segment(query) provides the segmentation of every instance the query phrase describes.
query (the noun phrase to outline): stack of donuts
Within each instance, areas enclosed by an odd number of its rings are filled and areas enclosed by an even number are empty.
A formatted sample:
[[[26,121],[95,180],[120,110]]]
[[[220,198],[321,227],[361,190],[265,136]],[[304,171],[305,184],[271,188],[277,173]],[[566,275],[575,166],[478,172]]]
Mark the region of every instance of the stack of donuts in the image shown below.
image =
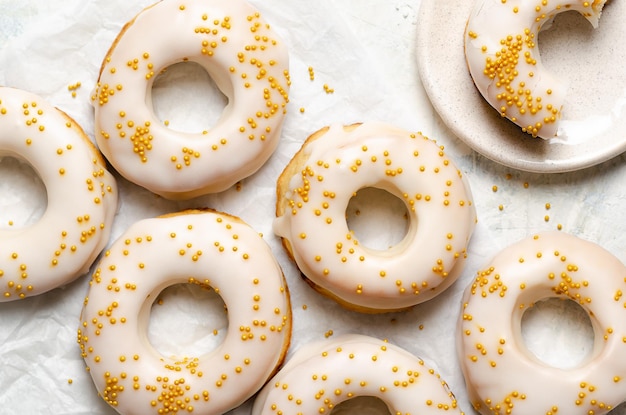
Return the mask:
[[[9,86],[0,87],[0,157],[14,157],[31,166],[46,187],[47,205],[44,215],[32,225],[0,231],[0,303],[17,304],[64,290],[77,280],[84,281],[74,349],[91,381],[86,389],[106,407],[122,415],[167,414],[222,414],[247,405],[253,415],[355,413],[379,406],[389,414],[441,413],[601,415],[610,411],[626,399],[626,299],[626,265],[605,248],[566,231],[538,232],[512,244],[473,270],[468,266],[479,215],[468,176],[444,145],[420,132],[406,130],[389,121],[366,119],[341,123],[318,120],[319,127],[294,140],[298,145],[272,178],[273,210],[265,219],[273,234],[263,235],[239,215],[205,197],[235,190],[253,207],[254,187],[241,184],[261,174],[284,138],[283,124],[296,114],[289,99],[293,90],[288,43],[258,9],[245,0],[162,0],[119,22],[122,28],[104,56],[89,101],[94,120],[94,131],[85,131],[71,116],[37,94]],[[533,41],[545,20],[566,9],[576,9],[595,24],[604,2],[576,2],[547,9],[547,2],[478,0],[466,30],[466,58],[478,92],[527,133],[541,137],[554,133],[562,90],[541,84],[529,87],[540,72],[536,57],[527,55],[525,63],[537,69],[529,72],[511,51]],[[152,310],[165,290],[176,285],[188,285],[217,294],[223,300],[228,326],[219,345],[206,353],[166,355],[156,348],[148,334]],[[524,345],[521,317],[533,306],[550,297],[573,301],[589,316],[594,334],[593,352],[571,371],[552,367],[539,359]],[[228,102],[217,122],[208,129],[195,133],[173,130],[156,115],[152,98],[154,81],[176,63],[193,62],[205,70]],[[436,309],[452,310],[458,374],[439,372],[436,353],[414,349],[400,330],[420,331],[418,325],[392,325],[383,335],[364,329],[370,317],[396,319],[437,302]],[[405,233],[386,248],[371,248],[348,223],[346,210],[362,188],[385,192],[404,206]],[[312,341],[303,330],[293,294],[315,299],[352,324],[345,332]],[[126,200],[121,186],[181,208],[143,218],[115,233],[114,225]],[[484,39],[485,15],[493,12],[498,2],[513,15],[538,21],[517,39]],[[516,89],[521,90],[534,105],[523,103]],[[498,77],[496,98],[490,84]],[[505,74],[519,84],[509,87]],[[457,374],[463,382],[447,382]]]

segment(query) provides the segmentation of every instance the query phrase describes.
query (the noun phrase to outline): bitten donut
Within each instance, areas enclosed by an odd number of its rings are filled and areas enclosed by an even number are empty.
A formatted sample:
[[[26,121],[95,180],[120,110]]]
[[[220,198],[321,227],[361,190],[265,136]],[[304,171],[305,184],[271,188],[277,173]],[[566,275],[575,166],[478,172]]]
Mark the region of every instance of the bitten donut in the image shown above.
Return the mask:
[[[480,272],[465,291],[458,335],[460,360],[472,404],[481,414],[545,414],[598,415],[606,413],[623,401],[626,396],[626,362],[623,357],[626,352],[626,300],[622,295],[626,290],[626,268],[618,259],[598,245],[561,232],[546,232],[520,241],[503,250]],[[548,298],[570,299],[580,305],[590,317],[594,332],[594,348],[590,355],[576,367],[566,370],[554,367],[542,362],[526,348],[521,332],[521,320],[525,311],[535,303]]]
[[[567,91],[567,82],[548,71],[542,64],[538,46],[539,31],[549,26],[556,15],[569,10],[576,10],[596,27],[605,1],[601,0],[585,1],[580,0],[568,2],[540,0],[476,0],[468,21],[465,34],[465,54],[470,73],[477,88],[488,103],[502,115],[521,127],[524,132],[534,137],[548,139],[557,135],[559,119]]]
[[[382,312],[405,309],[434,297],[454,282],[460,274],[466,257],[466,249],[476,222],[476,215],[469,187],[460,171],[438,145],[419,134],[414,134],[383,123],[371,122],[347,126],[335,125],[324,128],[309,137],[278,179],[276,217],[273,231],[282,238],[284,246],[308,281],[319,291],[349,308],[364,312]],[[386,250],[374,250],[362,245],[346,223],[346,210],[350,200],[357,191],[367,187],[383,189],[402,200],[408,212],[408,231],[403,240]]]
[[[442,413],[463,414],[447,384],[434,369],[430,368],[423,360],[388,342],[367,336],[347,334],[336,338],[307,345],[299,349],[287,363],[260,392],[254,403],[252,415],[299,414],[320,414],[329,413],[341,403],[360,397],[374,397],[384,401],[391,414],[438,414]]]
[[[92,100],[95,111],[95,136],[100,149],[113,166],[127,179],[167,198],[186,199],[205,194],[222,191],[255,172],[265,163],[277,146],[288,101],[289,80],[287,48],[256,9],[243,0],[163,0],[144,10],[125,26],[105,57]],[[174,131],[158,120],[153,112],[151,89],[156,76],[173,64],[186,61],[198,63],[205,69],[229,101],[220,118],[208,131],[189,133]]]
[[[282,272],[269,247],[253,229],[236,217],[211,211],[185,211],[181,213],[137,221],[113,244],[95,270],[81,316],[78,339],[84,359],[99,393],[106,402],[123,415],[138,415],[172,413],[216,414],[225,412],[241,404],[259,390],[282,362],[289,346],[291,331],[291,311],[288,292]],[[196,284],[219,293],[227,308],[229,324],[226,338],[215,350],[200,356],[163,356],[148,342],[147,331],[151,307],[158,294],[167,287],[181,283]]]
[[[108,241],[114,216],[117,209],[117,187],[114,178],[106,169],[104,160],[79,125],[66,114],[35,94],[17,89],[0,86],[0,157],[13,157],[29,164],[38,175],[46,188],[47,204],[44,214],[36,223],[18,228],[0,230],[0,301],[10,301],[40,294],[61,286],[86,273]]]

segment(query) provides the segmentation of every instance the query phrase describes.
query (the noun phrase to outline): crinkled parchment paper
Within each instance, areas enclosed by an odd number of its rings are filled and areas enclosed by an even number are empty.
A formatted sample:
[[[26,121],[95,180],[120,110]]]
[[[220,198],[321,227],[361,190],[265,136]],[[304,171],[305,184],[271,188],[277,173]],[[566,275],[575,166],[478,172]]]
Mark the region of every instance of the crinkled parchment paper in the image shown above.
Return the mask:
[[[419,0],[252,0],[289,46],[292,83],[289,108],[280,146],[266,165],[254,176],[242,181],[240,188],[180,203],[165,200],[118,177],[121,199],[111,242],[136,220],[193,207],[210,207],[239,216],[264,235],[284,269],[292,297],[294,325],[291,353],[304,343],[351,331],[386,339],[421,357],[436,367],[455,393],[464,412],[472,413],[455,353],[455,328],[463,289],[489,257],[508,244],[534,232],[558,227],[600,244],[625,261],[626,255],[626,188],[622,178],[626,172],[623,156],[585,171],[559,175],[541,175],[513,171],[482,158],[452,136],[435,113],[421,88],[415,62],[415,32]],[[312,291],[302,280],[271,230],[275,199],[275,182],[281,171],[309,134],[330,123],[351,123],[370,120],[384,121],[412,131],[420,131],[439,142],[469,179],[480,219],[470,245],[466,269],[461,279],[440,296],[407,312],[370,316],[347,311]],[[103,57],[121,27],[151,0],[0,0],[0,84],[35,92],[67,112],[83,126],[93,141],[93,111],[88,101]],[[99,398],[80,355],[76,334],[82,302],[87,292],[89,274],[64,287],[24,301],[0,304],[0,414],[112,414],[116,413]],[[164,354],[190,354],[209,350],[221,341],[227,323],[220,297],[182,285],[167,289],[153,309],[149,333],[152,343]],[[193,130],[208,128],[226,102],[206,74],[190,63],[173,66],[154,86],[156,112],[174,128]],[[529,347],[554,365],[569,365],[590,351],[590,331],[581,315],[560,304],[545,304],[524,320]],[[36,220],[46,206],[41,183],[28,166],[7,158],[0,160],[0,226],[23,226]],[[381,196],[372,191],[349,208],[348,216],[358,208],[364,215],[352,224],[367,245],[380,243],[366,218],[386,216],[390,221],[390,240],[403,232],[402,209],[369,200]],[[249,402],[231,413],[246,414],[251,410]],[[309,66],[314,69],[314,80],[309,79]],[[81,84],[73,93],[67,86]],[[335,92],[327,94],[324,84]]]

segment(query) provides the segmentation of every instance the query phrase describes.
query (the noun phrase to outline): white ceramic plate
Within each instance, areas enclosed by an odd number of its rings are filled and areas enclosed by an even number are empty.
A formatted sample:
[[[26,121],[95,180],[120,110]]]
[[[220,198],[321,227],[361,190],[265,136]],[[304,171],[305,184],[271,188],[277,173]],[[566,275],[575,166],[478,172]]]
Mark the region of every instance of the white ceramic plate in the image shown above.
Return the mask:
[[[466,66],[463,48],[463,38],[466,22],[473,4],[473,0],[422,0],[418,18],[417,41],[418,70],[425,89],[435,109],[452,132],[478,152],[491,159],[504,165],[526,171],[551,173],[577,170],[600,163],[626,151],[626,42],[626,1],[609,1],[605,6],[598,28],[594,29],[584,18],[575,12],[559,13],[551,27],[542,31],[539,38],[540,53],[545,66],[551,71],[568,80],[569,88],[558,135],[551,140],[532,139],[511,122],[501,117],[482,97],[475,87]]]

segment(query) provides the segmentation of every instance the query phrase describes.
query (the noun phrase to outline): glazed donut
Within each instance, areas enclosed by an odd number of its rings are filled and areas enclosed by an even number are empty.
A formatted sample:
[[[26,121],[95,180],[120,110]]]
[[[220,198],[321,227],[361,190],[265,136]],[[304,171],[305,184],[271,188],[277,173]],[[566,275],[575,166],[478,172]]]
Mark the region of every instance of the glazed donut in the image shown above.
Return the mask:
[[[66,114],[35,94],[14,88],[0,87],[0,157],[13,157],[29,164],[38,175],[46,188],[47,204],[44,214],[36,223],[21,228],[0,230],[0,301],[11,301],[40,294],[63,285],[86,273],[108,241],[114,216],[117,209],[117,186],[114,178],[106,169],[104,160],[79,125]]]
[[[472,405],[482,414],[545,414],[598,415],[606,413],[623,401],[626,396],[626,362],[623,357],[626,350],[626,303],[621,293],[626,291],[626,268],[618,259],[598,245],[565,233],[554,231],[539,234],[516,243],[501,251],[476,277],[464,293],[462,314],[459,319],[458,346],[461,365]],[[556,368],[542,362],[526,348],[521,332],[521,320],[525,311],[535,303],[548,298],[572,299],[588,313],[594,330],[594,347],[590,356],[578,366],[567,370]]]
[[[386,404],[391,414],[435,414],[446,413],[463,414],[447,384],[434,369],[427,366],[425,362],[402,348],[381,340],[367,336],[350,334],[307,345],[297,350],[295,354],[261,391],[254,402],[252,415],[301,414],[318,414],[329,413],[341,403],[359,397],[377,397]]]
[[[559,122],[567,90],[566,82],[552,74],[542,64],[538,46],[539,31],[549,26],[556,15],[569,10],[577,10],[596,28],[605,0],[562,2],[558,1],[520,0],[476,0],[468,21],[465,33],[465,54],[470,73],[477,88],[487,102],[502,115],[521,127],[524,132],[534,137],[548,139],[557,135]]]
[[[205,194],[222,191],[255,172],[265,163],[277,146],[287,105],[289,88],[288,55],[285,45],[251,5],[242,0],[163,0],[144,10],[125,26],[105,57],[92,100],[95,111],[95,136],[100,149],[113,166],[127,179],[167,198],[186,199]],[[220,118],[210,130],[194,134],[174,131],[158,120],[152,109],[151,89],[156,76],[173,64],[186,61],[196,62],[206,70],[229,101]]]
[[[100,262],[94,273],[82,312],[78,338],[82,354],[99,393],[106,402],[123,415],[138,415],[182,412],[198,414],[214,414],[223,413],[241,404],[260,389],[282,362],[289,346],[292,322],[289,296],[282,272],[269,247],[253,229],[236,217],[212,211],[185,211],[180,213],[136,222],[116,241]],[[226,338],[215,350],[200,356],[163,356],[148,342],[147,331],[151,307],[160,292],[169,286],[182,283],[196,284],[219,293],[227,308],[229,323]]]
[[[466,248],[475,225],[476,215],[470,190],[461,173],[440,147],[420,134],[413,134],[383,123],[371,122],[347,126],[335,125],[321,129],[308,138],[278,179],[276,217],[273,231],[282,238],[284,246],[307,280],[318,291],[331,297],[345,307],[363,312],[385,312],[405,309],[434,297],[454,282],[461,273],[466,255]],[[375,250],[361,245],[346,223],[346,209],[351,198],[358,190],[369,187],[383,189],[402,200],[408,211],[408,232],[402,241],[386,250]]]

